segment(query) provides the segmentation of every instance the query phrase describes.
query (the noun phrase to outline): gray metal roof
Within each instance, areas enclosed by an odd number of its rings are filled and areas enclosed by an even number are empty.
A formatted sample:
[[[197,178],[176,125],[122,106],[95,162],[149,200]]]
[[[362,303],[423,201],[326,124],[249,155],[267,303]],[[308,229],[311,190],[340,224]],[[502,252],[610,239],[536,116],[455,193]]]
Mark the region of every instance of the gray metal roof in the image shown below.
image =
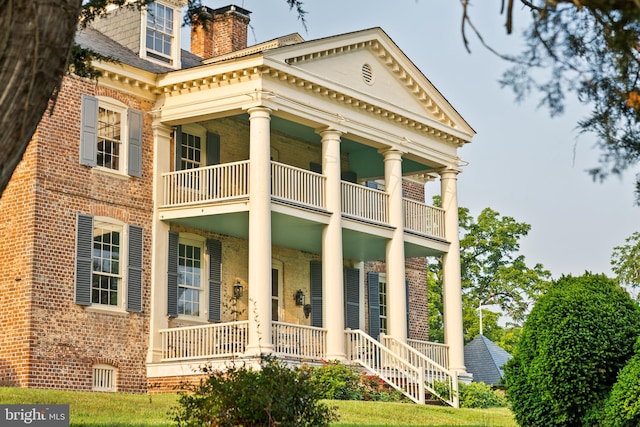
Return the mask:
[[[78,31],[75,38],[75,42],[82,47],[111,58],[128,65],[147,71],[160,74],[173,71],[173,69],[141,58],[134,52],[126,47],[116,42],[95,29],[91,28],[87,28]],[[183,69],[197,66],[202,64],[202,58],[185,50],[181,50],[181,65]]]
[[[512,356],[506,351],[494,343],[484,336],[480,335],[470,342],[464,347],[464,355],[465,365],[469,373],[473,374],[473,381],[495,386],[501,383],[504,374],[503,367]]]

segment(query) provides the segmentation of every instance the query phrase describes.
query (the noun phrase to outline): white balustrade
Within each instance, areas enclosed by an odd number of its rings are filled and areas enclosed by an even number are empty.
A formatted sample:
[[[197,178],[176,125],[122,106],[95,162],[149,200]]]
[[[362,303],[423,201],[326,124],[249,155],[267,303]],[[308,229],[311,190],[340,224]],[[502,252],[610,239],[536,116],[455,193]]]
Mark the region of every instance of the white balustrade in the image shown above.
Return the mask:
[[[160,330],[162,342],[162,361],[193,359],[216,357],[229,357],[243,355],[247,343],[248,321],[240,321],[199,326],[172,328]]]
[[[411,339],[407,339],[407,344],[441,366],[448,368],[449,366],[449,361],[448,357],[449,349],[448,345],[440,343],[431,342]]]
[[[274,347],[274,352],[280,356],[308,359],[322,359],[326,358],[326,330],[321,328],[273,321],[272,324],[272,340]]]
[[[325,209],[325,183],[326,179],[323,175],[299,168],[275,162],[271,162],[271,189],[273,197],[289,202],[320,209]]]
[[[342,213],[353,218],[385,224],[388,224],[388,194],[383,191],[348,182],[341,181],[342,192]]]
[[[427,205],[423,203],[408,199],[403,199],[404,217],[404,226],[406,230],[411,231],[425,235],[436,237],[444,239],[444,215],[445,211],[443,209]]]
[[[389,336],[382,334],[381,341],[383,345],[391,350],[396,355],[424,372],[424,379],[426,382],[426,388],[433,394],[441,398],[448,404],[454,407],[459,407],[457,374],[451,372],[444,366],[440,365],[412,347]]]
[[[358,363],[370,372],[400,391],[416,403],[425,404],[425,370],[411,364],[371,337],[360,330],[348,330],[344,332],[346,336],[347,359]]]
[[[248,170],[249,162],[245,161],[236,162],[167,173],[163,174],[163,205],[168,207],[219,201],[248,196],[249,192]]]

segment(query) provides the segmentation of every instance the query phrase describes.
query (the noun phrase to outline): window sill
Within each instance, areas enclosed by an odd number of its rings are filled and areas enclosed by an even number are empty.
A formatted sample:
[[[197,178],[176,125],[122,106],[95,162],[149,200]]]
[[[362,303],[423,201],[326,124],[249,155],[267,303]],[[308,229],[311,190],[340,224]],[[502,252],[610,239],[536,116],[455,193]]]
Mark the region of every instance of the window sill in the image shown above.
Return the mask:
[[[128,180],[129,176],[120,171],[118,171],[111,169],[96,166],[91,169],[92,173],[111,177],[124,180]]]
[[[108,314],[116,315],[121,316],[128,316],[128,312],[119,307],[113,307],[94,304],[86,307],[86,311],[90,312]]]
[[[209,322],[204,318],[200,318],[185,316],[179,316],[173,319],[183,325],[195,326],[204,325],[208,324]]]

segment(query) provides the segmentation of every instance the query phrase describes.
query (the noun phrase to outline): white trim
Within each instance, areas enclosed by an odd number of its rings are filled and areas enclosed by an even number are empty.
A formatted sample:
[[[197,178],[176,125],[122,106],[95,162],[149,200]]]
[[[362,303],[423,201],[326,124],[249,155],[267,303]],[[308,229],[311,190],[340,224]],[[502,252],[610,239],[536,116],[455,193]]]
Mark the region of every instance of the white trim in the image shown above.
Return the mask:
[[[172,34],[171,52],[168,58],[170,62],[163,61],[152,56],[148,55],[146,46],[147,26],[148,11],[146,5],[141,11],[140,51],[140,57],[145,60],[159,64],[174,69],[180,69],[181,65],[180,30],[181,12],[180,8],[168,1],[154,1],[155,4],[160,5],[173,11]],[[160,56],[165,56],[161,53],[153,51],[153,54]]]
[[[128,176],[128,172],[129,130],[128,115],[129,107],[125,104],[113,98],[102,96],[97,96],[98,102],[98,120],[96,138],[98,141],[101,136],[99,130],[100,113],[99,112],[100,108],[120,114],[120,134],[119,161],[117,169],[101,166],[98,163],[93,169],[121,176]],[[96,161],[97,163],[98,151],[96,146]]]
[[[93,301],[93,264],[92,267],[92,283],[90,284],[91,300],[91,305],[86,308],[98,312],[108,312],[118,314],[126,314],[126,298],[127,294],[126,290],[127,282],[128,239],[128,224],[122,221],[113,218],[102,216],[93,216],[93,226],[92,235],[95,236],[95,230],[101,223],[107,225],[100,228],[115,231],[119,231],[120,235],[119,271],[119,279],[117,294],[117,305],[103,304],[97,303]],[[93,262],[93,236],[92,238],[92,264]]]

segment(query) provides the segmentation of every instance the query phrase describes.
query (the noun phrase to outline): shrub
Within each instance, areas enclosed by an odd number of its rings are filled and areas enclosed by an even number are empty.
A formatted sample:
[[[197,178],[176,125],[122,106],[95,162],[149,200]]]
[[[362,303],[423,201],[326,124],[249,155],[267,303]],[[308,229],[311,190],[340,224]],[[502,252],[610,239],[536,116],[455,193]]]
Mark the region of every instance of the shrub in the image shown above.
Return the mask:
[[[323,399],[348,400],[362,400],[364,391],[360,381],[360,375],[354,368],[341,364],[337,361],[332,361],[318,367],[310,368],[311,380]]]
[[[635,354],[620,372],[609,397],[605,404],[604,415],[605,422],[604,425],[614,427],[632,427],[640,425],[640,399],[637,398],[640,396],[640,338],[635,345]]]
[[[473,382],[469,384],[459,383],[459,395],[460,407],[467,408],[482,408],[507,407],[507,401],[503,394],[490,386],[482,382]]]
[[[522,335],[514,356],[505,366],[505,383],[507,392],[517,423],[522,426],[572,426],[591,425],[599,419],[600,410],[615,381],[619,371],[633,354],[633,345],[640,329],[640,313],[630,297],[615,281],[604,276],[587,273],[581,277],[562,276],[550,290],[538,300],[523,326]]]
[[[241,426],[280,426],[284,427],[303,426],[327,426],[338,419],[336,412],[320,401],[321,397],[307,370],[289,367],[271,357],[262,357],[260,369],[255,370],[244,365],[230,365],[227,370],[221,371],[204,368],[207,378],[196,385],[184,384],[179,395],[178,405],[173,412],[173,420],[181,427],[217,426],[222,427]]]

